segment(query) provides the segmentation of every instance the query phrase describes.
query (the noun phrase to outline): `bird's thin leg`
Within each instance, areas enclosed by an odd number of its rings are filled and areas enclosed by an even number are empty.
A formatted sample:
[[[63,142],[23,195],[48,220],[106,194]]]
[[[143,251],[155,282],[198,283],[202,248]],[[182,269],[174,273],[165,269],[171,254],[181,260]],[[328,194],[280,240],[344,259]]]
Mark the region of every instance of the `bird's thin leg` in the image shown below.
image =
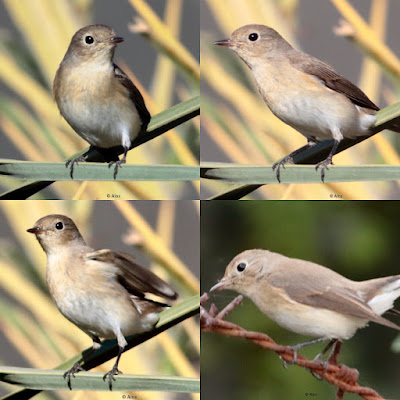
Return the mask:
[[[70,390],[72,390],[71,383],[71,374],[74,378],[75,377],[75,373],[77,373],[83,370],[81,363],[86,359],[95,351],[99,348],[101,347],[101,342],[99,338],[97,337],[93,337],[93,344],[92,349],[91,349],[82,356],[72,367],[72,368],[66,371],[63,376],[67,381],[68,386]]]
[[[122,164],[125,164],[126,162],[126,158],[129,147],[125,147],[124,145],[124,154],[122,158],[115,161],[114,160],[109,162],[108,166],[109,168],[113,165],[115,165],[114,171],[114,175],[113,176],[115,180],[118,172],[118,168],[122,166]]]
[[[322,360],[321,362],[324,367],[324,370],[322,374],[317,374],[311,370],[311,374],[316,378],[320,380],[321,380],[323,375],[327,372],[329,365],[337,365],[338,361],[338,357],[340,352],[340,350],[342,343],[340,340],[336,339],[332,339],[329,343],[314,359],[315,361],[319,361],[326,352],[333,346],[333,348],[329,356],[327,361],[323,362]]]
[[[114,365],[112,369],[103,376],[103,378],[104,382],[108,377],[108,381],[110,392],[112,389],[112,381],[115,380],[114,376],[122,373],[118,368],[119,361],[126,345],[127,345],[127,343],[119,327],[120,326],[116,327],[115,328],[115,332],[117,336],[117,338],[119,349],[115,364]]]
[[[334,154],[335,154],[340,142],[341,141],[335,139],[331,150],[327,158],[324,160],[316,164],[315,169],[318,170],[318,168],[321,168],[321,178],[322,182],[324,182],[325,172],[325,170],[329,170],[328,165],[334,165],[333,161],[332,160]]]
[[[88,155],[92,148],[92,146],[90,146],[88,150],[83,154],[78,157],[77,158],[68,160],[65,165],[67,169],[69,166],[70,168],[70,173],[71,179],[73,179],[73,175],[74,167],[75,163],[77,166],[79,162],[81,162],[85,161],[87,155]]]
[[[107,377],[110,391],[112,391],[112,380],[116,381],[115,380],[114,376],[122,373],[118,368],[119,361],[123,352],[124,348],[124,347],[119,346],[119,351],[117,356],[116,361],[114,365],[110,371],[106,373],[103,377],[103,381],[105,381]]]
[[[293,157],[302,152],[312,147],[317,143],[314,139],[308,139],[308,141],[306,145],[294,151],[288,155],[286,156],[281,160],[273,164],[272,168],[274,172],[275,168],[276,170],[276,176],[279,183],[281,183],[280,178],[280,169],[282,166],[285,170],[285,164],[293,164]]]
[[[300,348],[327,340],[327,339],[323,337],[324,338],[318,338],[311,341],[305,342],[292,346],[287,346],[293,350],[293,357],[292,361],[288,362],[289,361],[283,361],[283,364],[286,369],[288,363],[289,364],[295,364],[297,361],[297,352]]]
[[[337,339],[332,339],[321,352],[314,357],[315,362],[316,361],[322,358],[323,354],[324,356],[328,350],[336,343]]]
[[[338,363],[338,357],[341,349],[342,343],[340,340],[336,340],[335,345],[328,359],[328,363],[333,365],[337,365]]]

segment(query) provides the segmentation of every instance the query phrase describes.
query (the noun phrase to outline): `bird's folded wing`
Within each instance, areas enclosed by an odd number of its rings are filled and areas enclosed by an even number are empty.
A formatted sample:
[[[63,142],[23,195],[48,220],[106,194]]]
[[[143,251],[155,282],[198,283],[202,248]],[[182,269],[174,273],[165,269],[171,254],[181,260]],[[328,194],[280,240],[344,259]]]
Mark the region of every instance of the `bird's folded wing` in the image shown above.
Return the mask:
[[[293,66],[308,74],[312,75],[323,81],[328,88],[344,95],[350,99],[356,105],[378,111],[379,109],[365,94],[364,92],[351,82],[340,75],[331,67],[323,62],[315,58],[312,59],[312,62],[306,63],[298,61],[298,57],[291,60]]]
[[[130,98],[135,105],[141,119],[142,123],[142,130],[145,131],[150,121],[151,116],[147,109],[143,98],[140,92],[137,88],[129,78],[118,66],[114,64],[114,73],[115,77],[119,79],[123,86],[128,90]]]
[[[357,296],[354,290],[345,286],[334,286],[324,279],[313,279],[305,274],[298,273],[296,280],[296,285],[286,283],[289,282],[281,277],[279,272],[277,273],[271,273],[268,277],[268,281],[272,286],[280,288],[284,290],[289,298],[299,303],[313,307],[323,308],[343,314],[372,321],[395,329],[400,330],[400,327],[388,320],[375,313],[365,302]]]
[[[151,293],[164,298],[175,299],[178,297],[177,293],[165,282],[163,280],[147,269],[134,262],[134,257],[127,253],[114,251],[107,249],[102,249],[86,254],[92,260],[103,262],[114,265],[119,270],[118,277],[121,284],[133,295],[143,298],[145,293]]]

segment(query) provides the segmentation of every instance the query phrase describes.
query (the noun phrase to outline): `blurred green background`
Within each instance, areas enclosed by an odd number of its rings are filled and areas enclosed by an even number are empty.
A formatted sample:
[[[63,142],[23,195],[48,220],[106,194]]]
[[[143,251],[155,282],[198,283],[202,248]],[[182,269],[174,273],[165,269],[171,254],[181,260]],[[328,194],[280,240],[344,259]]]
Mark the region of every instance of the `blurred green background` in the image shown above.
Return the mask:
[[[201,205],[201,278],[202,292],[208,291],[223,275],[227,264],[237,254],[244,250],[254,248],[268,249],[288,256],[307,260],[324,265],[354,280],[363,280],[400,273],[399,230],[398,218],[400,203],[392,201],[343,201],[339,202],[321,201],[236,201],[203,201]],[[290,366],[285,370],[278,356],[247,341],[208,332],[201,334],[201,392],[204,399],[298,399],[307,398],[331,399],[335,398],[336,389],[326,382],[317,380],[306,370],[297,366]],[[360,373],[359,385],[371,387],[387,399],[400,399],[398,376],[400,369],[400,354],[395,353],[397,332],[388,328],[371,323],[368,328],[362,329],[342,346],[339,362],[358,369]],[[277,342],[284,345],[296,344],[311,339],[284,330],[261,313],[250,300],[246,300],[226,318],[248,330],[265,332]],[[213,301],[220,310],[238,294],[230,291],[222,291],[211,295],[210,301],[202,306],[208,308]],[[324,344],[317,344],[302,350],[301,354],[311,359],[322,350]],[[345,400],[360,399],[358,395],[345,394]],[[400,320],[393,319],[400,325]]]

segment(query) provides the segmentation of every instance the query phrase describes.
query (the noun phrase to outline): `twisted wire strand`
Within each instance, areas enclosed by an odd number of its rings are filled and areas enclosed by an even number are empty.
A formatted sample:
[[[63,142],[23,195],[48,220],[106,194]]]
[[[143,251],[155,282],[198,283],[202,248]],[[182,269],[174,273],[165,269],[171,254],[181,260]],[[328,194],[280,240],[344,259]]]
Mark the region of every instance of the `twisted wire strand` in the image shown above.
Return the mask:
[[[203,332],[214,332],[228,336],[244,338],[266,349],[271,350],[278,354],[284,362],[293,363],[294,351],[291,347],[278,344],[266,334],[259,332],[249,331],[223,319],[243,300],[243,296],[238,296],[221,311],[219,313],[216,306],[212,303],[208,311],[200,305],[200,327]],[[386,400],[377,393],[377,392],[370,388],[358,385],[359,374],[358,370],[342,364],[338,365],[329,362],[327,369],[324,364],[318,361],[309,360],[298,353],[295,364],[307,369],[338,388],[336,400],[341,400],[346,392],[357,394],[362,398],[368,400]],[[208,292],[201,295],[200,304],[205,303],[209,298]]]

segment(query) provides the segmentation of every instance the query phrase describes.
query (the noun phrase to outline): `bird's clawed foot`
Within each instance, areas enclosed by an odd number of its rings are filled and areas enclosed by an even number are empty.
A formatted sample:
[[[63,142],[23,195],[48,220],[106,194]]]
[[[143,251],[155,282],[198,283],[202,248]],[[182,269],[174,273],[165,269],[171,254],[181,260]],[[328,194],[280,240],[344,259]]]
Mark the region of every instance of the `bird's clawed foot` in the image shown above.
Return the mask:
[[[126,155],[125,153],[121,160],[115,160],[111,161],[108,163],[108,167],[111,168],[111,166],[115,165],[114,171],[114,175],[113,176],[115,180],[118,172],[118,168],[119,168],[124,164],[126,163]]]
[[[318,379],[321,380],[323,376],[328,371],[329,365],[337,365],[338,361],[338,357],[340,352],[341,345],[341,341],[337,339],[332,339],[320,353],[315,356],[313,360],[315,361],[319,361],[321,364],[324,368],[323,372],[322,374],[318,374],[312,371],[310,371],[313,376]],[[327,361],[320,361],[321,360],[323,356],[333,345],[333,348],[329,357]]]
[[[334,165],[333,161],[332,160],[332,156],[330,155],[323,161],[318,163],[315,167],[315,168],[317,172],[320,167],[321,169],[321,179],[324,184],[325,173],[325,170],[329,170],[328,165]]]
[[[123,373],[117,368],[117,364],[115,364],[112,369],[103,376],[103,380],[104,382],[107,378],[108,380],[108,382],[110,391],[112,391],[112,381],[115,380],[114,376]]]
[[[293,159],[290,154],[280,161],[274,163],[272,167],[273,171],[276,169],[276,177],[279,183],[281,183],[280,178],[280,169],[282,166],[284,170],[285,168],[285,164],[293,164]]]
[[[71,383],[71,374],[75,379],[75,373],[77,373],[84,370],[81,366],[80,363],[80,361],[79,361],[75,363],[72,368],[66,371],[63,376],[67,381],[68,386],[70,390],[72,390]]]
[[[75,163],[77,166],[79,162],[81,162],[85,161],[85,158],[86,154],[84,154],[74,159],[70,160],[67,161],[65,165],[67,169],[69,166],[70,168],[70,173],[71,179],[73,179],[73,175],[74,167]]]
[[[310,371],[311,373],[316,379],[320,380],[324,379],[321,377],[328,371],[329,365],[329,361],[321,361],[320,360],[322,357],[322,352],[312,359],[315,361],[320,361],[321,365],[324,367],[324,370],[322,374],[318,374],[312,371]]]
[[[296,364],[297,362],[298,349],[304,346],[298,346],[294,345],[296,346],[288,346],[289,348],[293,350],[293,356],[291,361],[282,360],[283,362],[283,366],[286,370],[288,365]]]

